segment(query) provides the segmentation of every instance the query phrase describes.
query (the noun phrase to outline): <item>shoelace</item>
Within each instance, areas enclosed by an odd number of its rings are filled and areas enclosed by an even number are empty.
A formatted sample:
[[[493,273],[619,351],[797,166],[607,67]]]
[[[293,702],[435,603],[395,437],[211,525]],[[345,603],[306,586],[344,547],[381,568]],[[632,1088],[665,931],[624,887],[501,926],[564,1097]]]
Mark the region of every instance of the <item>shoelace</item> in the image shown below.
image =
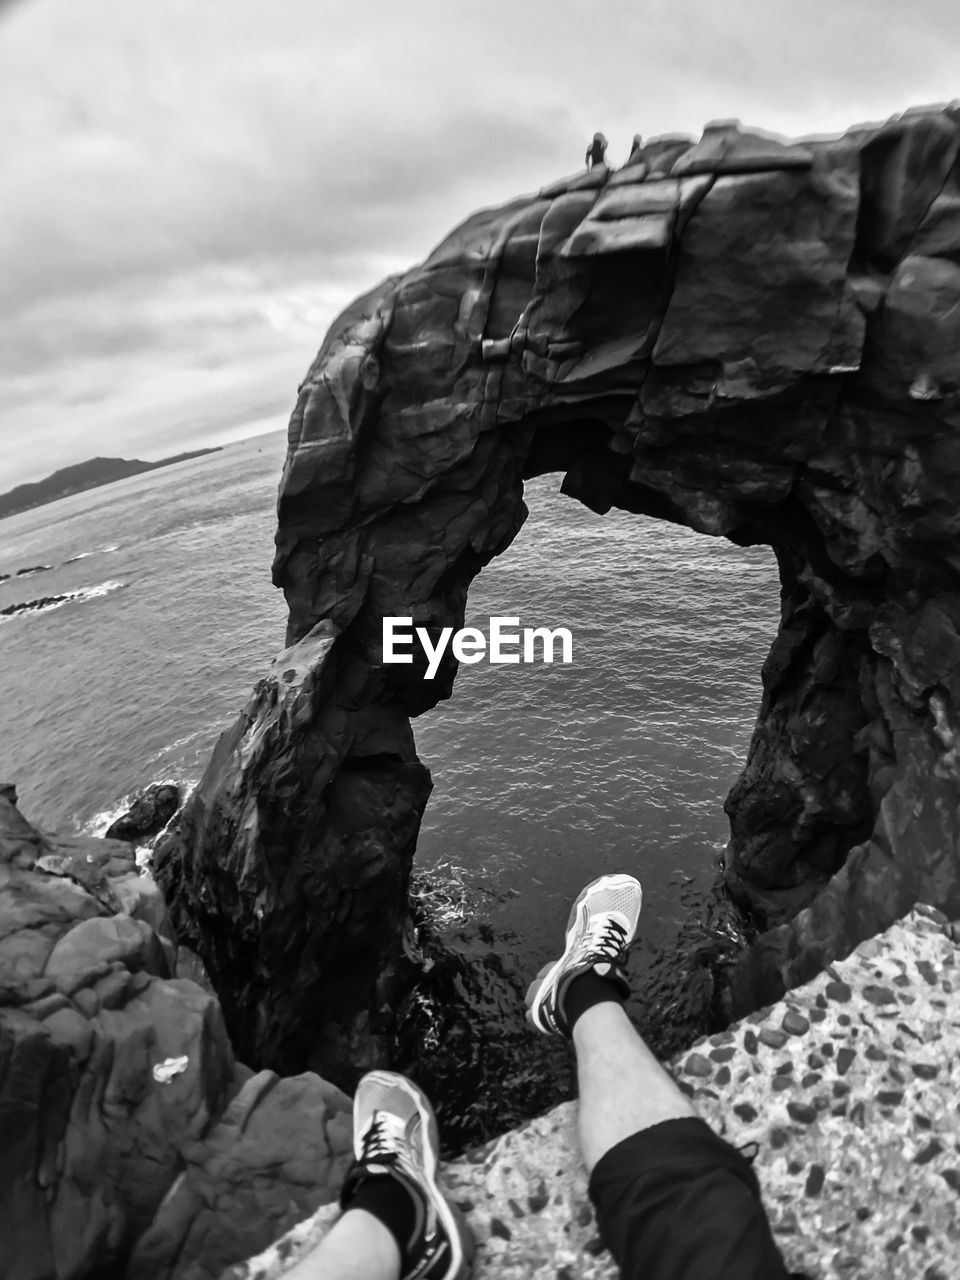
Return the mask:
[[[361,1161],[396,1158],[396,1152],[385,1132],[384,1120],[380,1114],[376,1112],[375,1117],[363,1138]]]
[[[588,959],[606,961],[617,964],[622,962],[626,946],[626,929],[612,918],[606,917],[599,931],[587,939],[587,953]]]

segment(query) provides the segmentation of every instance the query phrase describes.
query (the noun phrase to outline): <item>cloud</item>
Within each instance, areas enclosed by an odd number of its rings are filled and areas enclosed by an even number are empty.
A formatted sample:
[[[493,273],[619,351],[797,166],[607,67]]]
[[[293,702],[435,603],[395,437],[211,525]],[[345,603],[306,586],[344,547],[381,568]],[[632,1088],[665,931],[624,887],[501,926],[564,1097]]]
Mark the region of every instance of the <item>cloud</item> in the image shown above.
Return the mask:
[[[185,421],[196,396],[208,407],[193,416],[206,432],[218,429],[202,392],[204,375],[238,364],[267,380],[306,366],[341,303],[391,271],[421,257],[473,208],[500,202],[576,168],[594,128],[604,129],[616,160],[634,132],[697,131],[708,118],[732,116],[787,134],[830,131],[955,93],[960,8],[950,0],[931,0],[910,11],[889,0],[728,0],[722,5],[691,0],[524,0],[468,5],[442,0],[369,1],[362,7],[303,0],[190,0],[27,0],[0,8],[0,110],[5,121],[4,212],[0,224],[0,421],[31,423],[30,438],[6,425],[6,463],[25,479],[102,448],[95,415],[85,417],[87,436],[74,430],[78,404],[95,404],[116,438],[124,404],[138,403],[143,386],[177,388]],[[251,403],[284,402],[290,375],[256,392],[242,373]],[[44,422],[42,455],[33,433]]]
[[[39,300],[31,313],[32,324],[21,328],[19,345],[3,352],[8,372],[3,381],[5,478],[10,483],[98,453],[152,457],[245,434],[285,426],[302,378],[326,327],[352,296],[353,288],[332,286],[272,288],[241,270],[206,269],[144,291],[132,287],[105,289],[82,300],[86,327],[81,331],[76,297]],[[59,347],[53,337],[67,330],[74,334],[68,347]]]

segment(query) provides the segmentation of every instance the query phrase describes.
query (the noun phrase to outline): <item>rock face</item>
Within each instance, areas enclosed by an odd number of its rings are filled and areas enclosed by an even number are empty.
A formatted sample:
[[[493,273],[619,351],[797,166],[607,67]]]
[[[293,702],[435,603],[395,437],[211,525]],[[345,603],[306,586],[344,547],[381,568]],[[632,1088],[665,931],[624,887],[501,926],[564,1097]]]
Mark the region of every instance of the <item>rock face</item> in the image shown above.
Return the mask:
[[[36,599],[7,606],[0,610],[0,616],[6,617],[22,613],[41,610],[50,606],[59,604],[71,598],[70,594],[62,594],[48,597],[41,597]]]
[[[409,666],[383,664],[382,618],[407,615],[432,634],[462,625],[470,580],[516,536],[524,520],[523,480],[546,471],[564,471],[563,491],[601,512],[618,506],[776,552],[782,576],[782,622],[763,672],[764,696],[747,764],[729,799],[728,887],[766,933],[730,975],[729,1012],[768,1001],[924,899],[960,911],[960,506],[960,106],[921,110],[836,140],[785,145],[726,124],[707,127],[702,140],[656,139],[618,173],[602,166],[465,221],[421,265],[362,296],[333,325],[298,394],[280,493],[275,578],[289,601],[289,646],[218,746],[204,779],[160,849],[159,873],[178,927],[208,963],[239,1050],[261,1066],[334,1072],[376,1056],[376,1031],[401,943],[406,882],[430,778],[416,757],[409,720],[451,695],[457,664],[449,654],[429,681],[423,653]]]
[[[216,997],[176,973],[177,956],[164,903],[151,877],[138,874],[132,847],[118,841],[51,837],[31,827],[15,807],[13,787],[0,788],[0,1153],[0,1274],[7,1280],[47,1280],[65,1276],[155,1280],[215,1280],[225,1265],[267,1245],[279,1232],[336,1195],[350,1148],[349,1103],[342,1093],[313,1074],[279,1082],[272,1072],[253,1073],[235,1062]]]
[[[106,838],[135,841],[156,835],[166,824],[175,813],[180,803],[180,786],[174,783],[153,783],[136,796],[129,809],[109,826],[105,834]]]

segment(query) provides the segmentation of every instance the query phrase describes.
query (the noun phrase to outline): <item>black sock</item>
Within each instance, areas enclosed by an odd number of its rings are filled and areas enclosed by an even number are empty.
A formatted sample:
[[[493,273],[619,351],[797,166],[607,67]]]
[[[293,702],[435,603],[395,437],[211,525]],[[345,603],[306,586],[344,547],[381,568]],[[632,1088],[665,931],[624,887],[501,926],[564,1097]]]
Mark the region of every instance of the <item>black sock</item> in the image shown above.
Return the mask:
[[[373,1215],[386,1226],[396,1240],[402,1260],[406,1257],[418,1216],[412,1193],[397,1179],[388,1174],[365,1176],[346,1209],[362,1209]]]
[[[600,975],[592,968],[574,978],[563,994],[562,1007],[569,1033],[572,1033],[575,1022],[588,1009],[601,1002],[615,1002],[622,1005],[626,994],[620,981]]]

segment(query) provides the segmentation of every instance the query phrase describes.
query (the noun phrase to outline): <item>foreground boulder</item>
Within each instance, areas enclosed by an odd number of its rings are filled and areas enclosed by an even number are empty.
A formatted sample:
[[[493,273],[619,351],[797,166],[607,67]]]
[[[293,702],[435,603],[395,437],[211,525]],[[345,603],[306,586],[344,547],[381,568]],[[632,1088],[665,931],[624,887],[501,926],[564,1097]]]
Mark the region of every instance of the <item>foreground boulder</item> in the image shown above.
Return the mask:
[[[278,1232],[336,1194],[351,1141],[347,1098],[313,1074],[281,1082],[270,1071],[255,1075],[235,1062],[217,999],[197,983],[175,976],[178,959],[163,901],[151,877],[138,874],[132,846],[117,841],[49,836],[32,827],[16,809],[12,787],[0,789],[0,1269],[5,1280],[130,1276],[132,1280],[213,1280],[226,1264],[266,1245]]]
[[[105,838],[135,841],[147,839],[158,834],[176,812],[180,804],[181,790],[177,783],[153,783],[138,793],[128,809],[109,826],[105,834]]]
[[[410,666],[383,663],[382,619],[409,616],[432,635],[461,626],[473,576],[513,541],[525,519],[524,479],[549,471],[564,472],[563,491],[600,512],[619,507],[776,552],[782,580],[782,620],[763,671],[763,701],[746,765],[727,802],[731,825],[726,884],[764,937],[730,977],[727,1015],[772,999],[924,899],[960,910],[960,503],[960,106],[918,110],[840,138],[786,145],[728,124],[710,126],[700,140],[655,139],[617,173],[603,165],[465,221],[419,266],[362,296],[334,323],[298,394],[280,493],[275,580],[289,601],[288,649],[261,683],[158,850],[158,872],[179,929],[210,967],[237,1048],[255,1064],[296,1071],[310,1064],[341,1080],[382,1051],[395,967],[402,950],[410,863],[431,781],[417,758],[409,720],[451,694],[458,665],[449,652],[431,681],[421,651]]]

